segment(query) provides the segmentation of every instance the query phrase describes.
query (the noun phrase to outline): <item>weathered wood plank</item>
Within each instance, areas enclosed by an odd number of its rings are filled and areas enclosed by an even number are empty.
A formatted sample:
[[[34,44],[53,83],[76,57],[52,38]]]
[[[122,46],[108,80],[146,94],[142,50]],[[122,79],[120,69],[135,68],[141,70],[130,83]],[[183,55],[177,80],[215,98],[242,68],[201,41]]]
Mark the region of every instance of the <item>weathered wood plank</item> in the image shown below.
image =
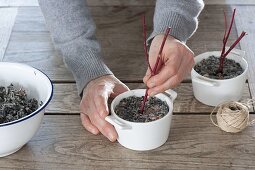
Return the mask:
[[[255,6],[236,6],[237,10],[237,15],[235,19],[237,30],[240,35],[242,31],[246,31],[248,35],[241,40],[240,43],[242,50],[246,51],[246,58],[249,65],[248,76],[248,81],[250,89],[251,94],[254,99],[255,97],[255,69],[254,71],[255,65],[255,47],[254,49],[255,43],[255,23],[253,15],[254,17],[255,15]]]
[[[156,1],[154,0],[138,0],[140,1],[134,0],[125,1],[123,0],[87,0],[88,6],[154,6],[154,5]],[[38,1],[39,0],[1,0],[0,2],[0,6],[4,7],[23,6],[39,6]],[[254,0],[244,0],[246,1],[240,0],[229,0],[225,1],[219,0],[204,0],[204,3],[207,5],[226,5],[224,4],[233,5],[253,5],[255,4]]]
[[[72,114],[79,113],[79,108],[80,98],[77,93],[75,84],[55,84],[54,87],[54,94],[53,98],[48,107],[46,112],[49,114],[55,113],[60,114],[65,113]],[[191,83],[182,83],[180,86],[175,89],[174,89],[178,94],[178,96],[174,103],[174,112],[177,113],[207,113],[207,114],[211,112],[213,108],[205,105],[196,100],[193,95],[192,87]],[[130,89],[145,88],[143,83],[126,83],[129,87]],[[250,98],[250,94],[249,92],[248,85],[247,83],[243,97],[243,99],[245,99]]]
[[[57,81],[69,81],[67,80],[73,81],[72,75],[67,69],[62,60],[62,57],[58,55],[54,48],[53,44],[49,35],[49,32],[47,31],[44,19],[39,7],[26,7],[22,8],[19,8],[15,23],[6,54],[5,55],[4,61],[19,62],[28,64],[37,68],[41,70],[47,74],[52,80]]]
[[[156,1],[154,0],[138,0],[140,1],[134,0],[125,1],[121,0],[87,0],[88,5],[91,6],[154,6]]]
[[[38,1],[39,0],[1,0],[0,3],[0,7],[11,7],[26,6],[39,6]]]
[[[97,32],[97,36],[101,44],[105,62],[119,79],[126,81],[141,80],[145,73],[146,69],[146,65],[143,52],[142,40],[141,15],[145,12],[148,21],[152,21],[154,11],[154,7],[149,7],[135,6],[131,7],[115,6],[110,6],[106,7],[91,7],[91,11],[98,28]],[[17,18],[15,23],[10,41],[6,54],[5,61],[10,61],[25,62],[40,69],[50,76],[53,81],[73,81],[73,78],[70,72],[66,69],[61,57],[57,56],[45,25],[43,17],[39,7],[20,7],[18,13]],[[211,5],[206,7],[200,16],[200,24],[198,30],[191,39],[187,43],[196,55],[209,50],[219,50],[221,47],[222,42],[221,42],[224,30],[224,25],[223,8],[227,11],[229,17],[231,13],[231,9],[227,6],[221,5]],[[235,28],[230,37],[230,41],[233,41],[236,37]],[[148,22],[148,30],[152,29],[152,23]]]
[[[88,6],[152,6],[155,4],[155,0],[138,0],[140,1],[132,0],[127,1],[119,0],[87,0]],[[20,6],[18,7],[25,6],[39,6],[38,0],[1,0],[0,3],[0,7],[15,7]]]
[[[29,143],[16,153],[0,159],[0,168],[5,169],[84,169],[208,169],[212,170],[217,169],[233,169],[246,170],[255,168],[255,138],[254,127],[249,127],[241,133],[231,134],[223,132],[212,124],[208,115],[174,115],[172,121],[170,135],[168,141],[161,147],[152,151],[140,152],[133,151],[126,149],[116,142],[114,143],[109,142],[106,138],[101,135],[95,136],[86,131],[81,125],[79,116],[70,116],[45,116],[42,126],[37,134]],[[255,119],[255,115],[251,115],[251,119]]]
[[[232,5],[254,5],[255,3],[255,1],[253,0],[244,0],[246,1],[242,0],[204,0],[204,3],[207,5],[221,5],[219,4],[223,5],[225,4]]]
[[[0,61],[2,61],[4,57],[4,55],[6,51],[7,46],[11,35],[12,30],[15,20],[17,13],[17,8],[0,8],[0,27]]]

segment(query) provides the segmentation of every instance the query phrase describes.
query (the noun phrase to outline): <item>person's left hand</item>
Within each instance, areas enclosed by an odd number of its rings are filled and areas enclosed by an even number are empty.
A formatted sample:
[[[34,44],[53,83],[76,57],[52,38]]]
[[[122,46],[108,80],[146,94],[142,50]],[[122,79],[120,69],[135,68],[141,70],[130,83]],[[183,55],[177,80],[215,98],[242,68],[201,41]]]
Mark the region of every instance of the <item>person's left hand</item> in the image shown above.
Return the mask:
[[[151,76],[151,72],[148,67],[145,77],[142,79],[149,89],[148,93],[151,97],[168,89],[175,87],[190,73],[192,68],[194,64],[194,55],[192,51],[183,43],[173,37],[169,35],[166,41],[162,52],[161,59],[158,66],[156,75]],[[152,68],[153,69],[157,59],[160,47],[165,35],[161,34],[155,37],[152,41],[150,48],[149,55],[149,61]]]
[[[84,89],[82,99],[80,103],[80,115],[83,126],[90,132],[96,135],[97,134],[101,132],[103,135],[107,137],[110,141],[114,142],[117,138],[117,133],[114,127],[104,119],[109,114],[108,105],[108,99],[109,97],[113,98],[129,89],[128,87],[113,75],[104,75],[106,76],[102,76],[90,81]]]

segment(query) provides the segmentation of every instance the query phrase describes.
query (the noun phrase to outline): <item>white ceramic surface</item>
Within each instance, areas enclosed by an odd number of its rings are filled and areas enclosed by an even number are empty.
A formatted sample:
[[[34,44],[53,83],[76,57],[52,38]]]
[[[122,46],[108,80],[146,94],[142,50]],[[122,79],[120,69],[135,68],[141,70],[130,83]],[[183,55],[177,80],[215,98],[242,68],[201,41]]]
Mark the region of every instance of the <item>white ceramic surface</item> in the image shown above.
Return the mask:
[[[114,125],[116,130],[118,134],[118,142],[123,146],[130,149],[142,151],[154,149],[164,144],[167,140],[169,135],[172,115],[173,107],[173,100],[177,97],[177,93],[171,90],[166,91],[167,95],[162,93],[155,96],[167,103],[169,107],[169,113],[162,118],[152,122],[140,123],[127,121],[121,118],[115,114],[114,109],[119,103],[121,99],[134,95],[140,97],[145,95],[145,89],[137,89],[135,90],[128,91],[117,96],[113,101],[111,105],[111,115],[106,117],[106,120],[113,125]]]
[[[193,92],[196,99],[205,104],[211,106],[216,106],[221,103],[223,102],[230,101],[236,101],[240,100],[243,94],[246,80],[247,78],[248,64],[246,60],[244,59],[245,53],[245,52],[237,49],[233,49],[229,54],[227,57],[228,59],[232,59],[239,63],[244,70],[244,72],[240,75],[234,78],[221,80],[212,79],[202,76],[195,71],[193,67],[191,74],[192,84],[193,88]],[[221,52],[219,51],[212,51],[210,52],[206,52],[199,55],[195,57],[195,63],[199,62],[203,59],[205,59],[212,55],[217,56],[219,57]]]
[[[7,123],[0,124],[0,157],[6,156],[15,152],[28,142],[35,134],[40,126],[42,119],[44,114],[45,108],[51,99],[53,92],[53,87],[51,82],[49,78],[45,74],[38,70],[32,67],[23,64],[15,63],[0,62],[0,86],[4,86],[6,87],[12,83],[16,86],[20,86],[24,88],[27,93],[29,98],[36,98],[39,102],[42,101],[43,103],[36,111],[27,116],[15,121]]]

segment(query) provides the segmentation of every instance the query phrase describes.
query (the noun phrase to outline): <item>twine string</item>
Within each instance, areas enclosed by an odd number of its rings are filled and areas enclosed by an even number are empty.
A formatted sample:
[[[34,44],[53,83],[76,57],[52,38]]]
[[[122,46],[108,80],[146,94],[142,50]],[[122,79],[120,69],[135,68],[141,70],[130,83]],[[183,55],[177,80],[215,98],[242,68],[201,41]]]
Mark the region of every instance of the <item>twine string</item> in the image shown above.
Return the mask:
[[[255,119],[251,121],[249,121],[249,110],[255,102],[255,99],[248,99],[241,102],[231,101],[222,103],[216,106],[212,111],[210,115],[210,117],[212,124],[218,127],[224,131],[232,133],[236,133],[241,131],[247,127],[247,126],[251,126],[255,124]],[[217,122],[213,119],[214,112],[216,117]],[[217,108],[218,108],[217,112],[215,112]]]

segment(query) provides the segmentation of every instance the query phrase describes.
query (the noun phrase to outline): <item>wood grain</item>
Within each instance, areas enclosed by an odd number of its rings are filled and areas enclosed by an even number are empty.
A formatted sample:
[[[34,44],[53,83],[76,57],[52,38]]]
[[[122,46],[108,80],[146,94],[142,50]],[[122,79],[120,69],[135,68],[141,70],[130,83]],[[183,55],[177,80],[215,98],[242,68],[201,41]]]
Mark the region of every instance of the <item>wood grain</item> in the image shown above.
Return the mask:
[[[0,8],[0,27],[0,61],[3,61],[3,58],[6,51],[7,45],[8,45],[12,30],[15,20],[17,13],[17,8]]]
[[[134,0],[125,1],[123,0],[87,0],[88,6],[152,6],[154,5],[156,1],[154,0],[138,0],[140,1]],[[38,1],[39,0],[1,0],[0,2],[0,6],[4,7],[23,6],[39,6]],[[254,1],[252,0],[244,0],[246,1],[240,0],[223,1],[221,0],[204,0],[204,3],[207,5],[223,5],[227,4],[230,5],[254,5]]]
[[[249,127],[240,133],[234,134],[225,133],[212,124],[208,115],[174,115],[172,121],[170,135],[168,141],[161,147],[151,151],[141,152],[133,151],[126,149],[116,142],[114,143],[109,142],[106,138],[101,135],[95,136],[85,131],[80,122],[79,116],[70,116],[45,116],[42,126],[36,136],[25,146],[21,150],[14,154],[0,159],[0,168],[5,169],[92,169],[156,169],[208,169],[212,170],[225,169],[231,169],[246,170],[255,168],[255,138],[254,127]],[[255,119],[254,114],[250,118]]]
[[[4,61],[19,62],[28,64],[41,70],[47,74],[53,81],[73,81],[72,75],[66,68],[62,60],[62,57],[58,55],[54,48],[53,44],[50,37],[45,25],[43,17],[39,7],[26,7],[22,8],[19,8],[12,34],[5,56]]]
[[[248,81],[251,94],[254,99],[255,99],[255,69],[254,71],[255,63],[255,47],[254,49],[255,43],[255,23],[253,15],[254,17],[255,15],[255,6],[238,6],[237,9],[237,15],[235,19],[237,30],[240,35],[242,31],[246,31],[248,35],[241,40],[240,43],[242,50],[244,50],[246,53],[246,58],[249,65],[248,74]]]
[[[225,4],[232,5],[253,5],[255,4],[254,0],[244,0],[246,1],[240,0],[204,0],[204,3],[207,5],[221,5],[219,4],[223,5]]]
[[[143,52],[143,48],[141,22],[141,15],[145,12],[148,22],[148,29],[152,30],[152,19],[154,11],[154,7],[150,6],[145,7],[139,6],[108,6],[106,7],[91,7],[91,12],[97,25],[97,36],[101,44],[105,62],[118,78],[124,81],[133,81],[142,80],[146,70],[146,65]],[[47,30],[42,14],[39,7],[20,7],[18,13],[8,48],[5,57],[5,61],[9,61],[24,62],[35,67],[40,69],[50,76],[51,80],[59,82],[64,81],[74,82],[73,77],[63,63],[61,56],[58,56],[54,49],[49,33]],[[211,5],[205,8],[200,17],[199,27],[197,31],[187,43],[190,48],[194,51],[195,55],[211,50],[219,50],[221,46],[222,42],[221,42],[224,30],[223,9],[227,11],[228,17],[231,13],[231,9],[227,6],[221,5]],[[233,33],[230,37],[230,41],[233,41],[236,37],[235,29],[233,29]]]
[[[38,1],[39,0],[1,0],[0,3],[0,7],[12,7],[27,6],[39,6]]]
[[[55,84],[54,87],[54,94],[53,98],[48,107],[46,111],[47,113],[48,114],[76,114],[80,112],[79,109],[80,98],[77,93],[75,84]],[[196,113],[204,113],[208,114],[212,111],[213,107],[210,107],[203,104],[196,100],[193,95],[192,87],[191,83],[182,83],[180,86],[175,89],[174,89],[178,94],[178,96],[174,103],[174,113],[178,114],[181,113],[185,113],[189,114]],[[132,89],[145,88],[143,83],[126,83],[129,88]],[[250,98],[250,92],[249,94],[248,84],[246,84],[244,94],[242,99],[245,99]]]
[[[132,0],[127,1],[119,0],[87,0],[88,7],[89,6],[152,6],[155,4],[155,0],[138,0],[140,1]],[[38,1],[39,0],[1,0],[0,2],[0,6],[3,7],[15,7],[20,6],[18,7],[25,6],[39,6]]]
[[[174,90],[179,94],[174,104],[174,112],[169,139],[162,147],[151,151],[143,152],[137,152],[126,149],[116,142],[111,144],[102,134],[95,136],[85,131],[80,122],[79,111],[79,99],[72,75],[66,68],[61,57],[56,53],[43,17],[39,7],[20,7],[16,19],[8,47],[5,53],[4,61],[10,61],[26,63],[40,69],[50,76],[54,83],[54,96],[46,111],[46,115],[39,131],[33,139],[18,152],[9,156],[0,159],[0,169],[78,169],[132,169],[208,169],[212,170],[225,169],[236,169],[240,170],[255,169],[255,135],[253,126],[249,127],[239,134],[228,134],[213,126],[210,121],[209,114],[213,108],[202,104],[195,99],[193,95],[191,83],[183,83]],[[143,52],[140,16],[145,13],[148,20],[152,20],[155,0],[128,1],[112,0],[88,0],[93,17],[97,25],[97,36],[102,45],[103,52],[105,61],[118,78],[126,82],[140,82],[145,72],[146,68]],[[220,50],[224,29],[223,8],[227,11],[228,18],[231,14],[231,7],[224,5],[208,5],[200,15],[198,30],[187,43],[196,55],[209,50]],[[249,63],[253,68],[255,60],[251,58],[255,53],[253,48],[254,36],[253,8],[242,6],[238,14],[240,18],[236,18],[237,30],[234,28],[229,41],[235,40],[238,32],[244,28],[250,32],[248,42],[242,41],[241,48],[248,51]],[[9,6],[36,6],[37,0],[0,0],[0,6],[5,3]],[[249,86],[254,97],[255,91],[254,71],[249,69]],[[126,83],[131,89],[144,88],[144,83]],[[248,84],[246,84],[243,99],[251,98]],[[151,30],[152,26],[150,21],[147,27]],[[255,115],[251,113],[251,120],[255,119]],[[0,24],[4,19],[0,17]],[[0,15],[3,8],[0,8]]]

